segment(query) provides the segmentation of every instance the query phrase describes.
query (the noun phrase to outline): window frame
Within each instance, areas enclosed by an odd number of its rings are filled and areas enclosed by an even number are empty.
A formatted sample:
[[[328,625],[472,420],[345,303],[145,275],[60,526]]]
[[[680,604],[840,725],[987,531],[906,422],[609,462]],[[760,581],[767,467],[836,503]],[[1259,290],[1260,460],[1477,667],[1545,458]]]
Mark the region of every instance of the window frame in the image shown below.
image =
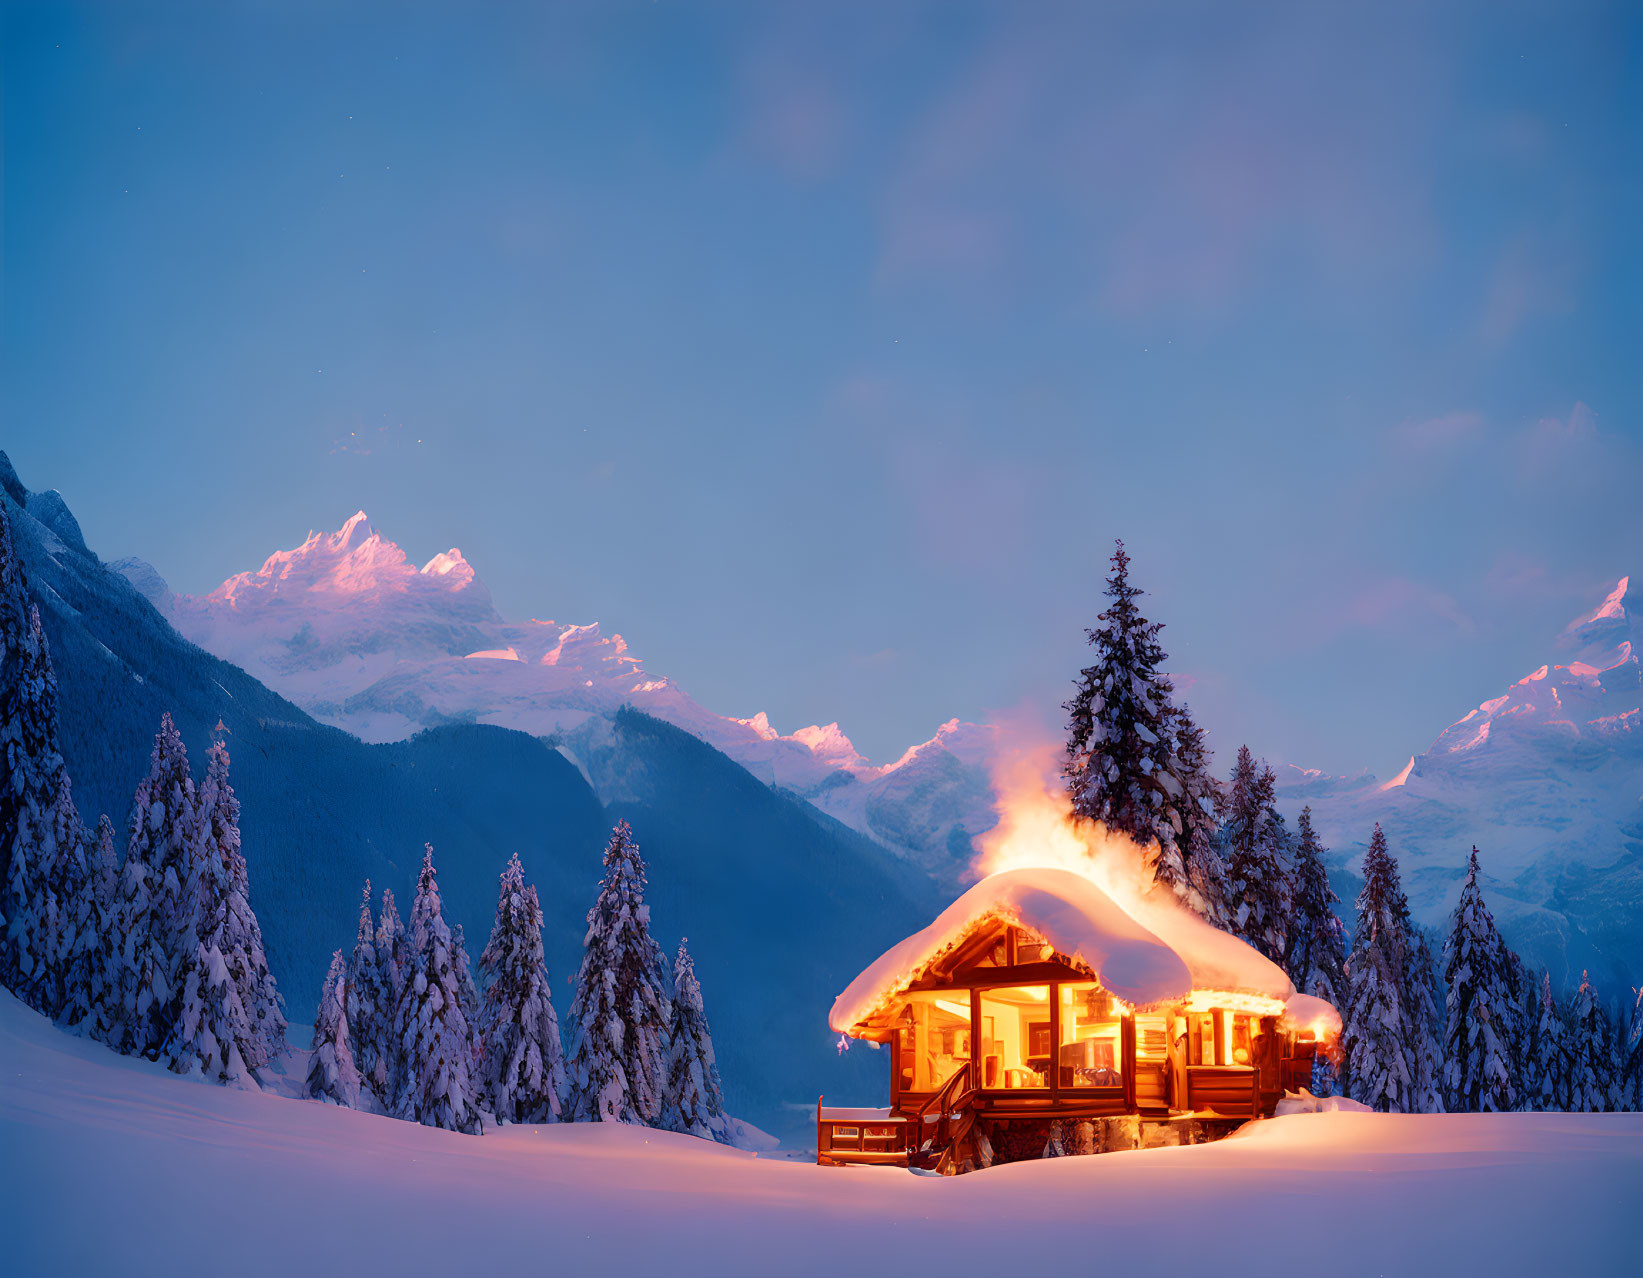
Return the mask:
[[[1002,1102],[1026,1108],[1042,1107],[1047,1100],[1053,1107],[1066,1103],[1124,1102],[1126,1109],[1133,1108],[1133,1095],[1136,1039],[1133,1012],[1120,1016],[1119,1048],[1121,1084],[1102,1086],[1061,1086],[1056,1062],[1061,1036],[1061,987],[1068,985],[1083,986],[1101,983],[1095,978],[1081,975],[1074,979],[1003,979],[974,984],[970,987],[972,1027],[971,1086],[992,1103]],[[1048,987],[1049,1034],[1052,1053],[1047,1085],[1041,1088],[982,1087],[984,1062],[981,1051],[982,996],[991,990],[1039,987]]]

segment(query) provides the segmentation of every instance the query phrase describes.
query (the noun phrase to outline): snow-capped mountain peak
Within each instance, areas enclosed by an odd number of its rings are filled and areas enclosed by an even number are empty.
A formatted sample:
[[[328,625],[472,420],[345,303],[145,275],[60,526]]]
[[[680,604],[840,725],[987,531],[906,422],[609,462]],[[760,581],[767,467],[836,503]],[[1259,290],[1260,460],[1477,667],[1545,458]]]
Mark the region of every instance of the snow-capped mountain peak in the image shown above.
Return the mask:
[[[1627,578],[1622,578],[1596,607],[1573,620],[1550,645],[1555,655],[1447,728],[1390,781],[1308,796],[1320,834],[1350,867],[1376,821],[1382,823],[1403,866],[1412,906],[1426,926],[1441,925],[1458,892],[1469,847],[1479,846],[1490,882],[1490,904],[1525,957],[1552,970],[1555,984],[1578,978],[1581,967],[1608,968],[1617,981],[1629,972],[1637,919],[1633,903],[1643,899],[1643,865],[1636,840],[1643,829],[1643,684]],[[1290,788],[1289,802],[1298,807],[1303,795]]]
[[[298,546],[270,554],[259,569],[236,574],[204,596],[172,595],[152,567],[132,558],[114,565],[147,595],[188,639],[240,666],[314,715],[371,741],[395,740],[451,720],[487,722],[560,739],[569,753],[597,753],[605,722],[627,704],[672,723],[718,748],[765,782],[796,791],[843,821],[928,864],[946,860],[954,826],[975,834],[992,823],[985,756],[990,730],[954,720],[890,765],[871,765],[836,722],[781,734],[763,712],[748,718],[723,717],[700,706],[670,679],[649,673],[620,634],[605,635],[598,623],[512,622],[498,615],[488,591],[460,550],[453,547],[418,567],[359,510],[333,532],[310,532]]]
[[[362,509],[331,533],[311,532],[300,546],[272,553],[258,570],[232,575],[207,597],[216,604],[235,610],[251,610],[298,593],[310,596],[309,603],[324,595],[339,603],[361,596],[436,590],[447,592],[472,591],[489,603],[489,595],[457,547],[436,555],[418,570],[400,546],[377,533]]]
[[[1633,610],[1629,607],[1629,576],[1622,578],[1597,609],[1578,618],[1565,629],[1558,642],[1559,651],[1570,654],[1569,668],[1584,675],[1594,675],[1621,665],[1634,655],[1638,636],[1634,633]]]
[[[1573,621],[1560,635],[1555,645],[1567,662],[1543,664],[1510,686],[1503,695],[1487,700],[1439,736],[1428,752],[1430,756],[1463,754],[1480,750],[1509,748],[1502,740],[1522,742],[1549,734],[1557,740],[1577,740],[1608,736],[1618,729],[1629,733],[1636,724],[1643,689],[1628,607],[1629,578],[1623,578],[1598,607]]]

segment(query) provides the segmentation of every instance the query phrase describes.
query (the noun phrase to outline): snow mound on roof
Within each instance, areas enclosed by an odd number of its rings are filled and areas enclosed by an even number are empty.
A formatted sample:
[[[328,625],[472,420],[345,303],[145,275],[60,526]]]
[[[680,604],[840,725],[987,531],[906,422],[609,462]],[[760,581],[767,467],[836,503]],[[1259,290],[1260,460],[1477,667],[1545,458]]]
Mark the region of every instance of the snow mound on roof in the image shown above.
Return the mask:
[[[1200,916],[1176,904],[1173,899],[1160,893],[1144,899],[1130,911],[1140,924],[1166,944],[1188,965],[1194,990],[1260,995],[1283,1003],[1296,992],[1287,974],[1275,963],[1242,940],[1215,927]]]
[[[894,946],[858,976],[835,1002],[828,1022],[835,1031],[846,1032],[873,1012],[884,1000],[910,985],[937,959],[965,937],[977,923],[989,916],[1004,918],[1039,935],[1059,953],[1098,974],[1104,987],[1130,1003],[1147,1004],[1186,996],[1194,983],[1187,964],[1173,949],[1139,924],[1091,880],[1065,869],[1033,868],[1006,871],[987,877],[959,897],[930,926]]]
[[[1332,1004],[1316,996],[1297,992],[1287,1000],[1282,1023],[1288,1028],[1300,1030],[1310,1030],[1325,1036],[1339,1036],[1343,1028],[1342,1018]]]

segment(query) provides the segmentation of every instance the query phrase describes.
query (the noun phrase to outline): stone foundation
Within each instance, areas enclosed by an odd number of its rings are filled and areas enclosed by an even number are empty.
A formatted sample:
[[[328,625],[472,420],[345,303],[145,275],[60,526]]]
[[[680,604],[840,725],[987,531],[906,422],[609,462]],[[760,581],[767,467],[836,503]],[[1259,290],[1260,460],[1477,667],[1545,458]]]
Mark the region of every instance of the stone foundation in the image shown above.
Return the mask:
[[[981,1127],[992,1157],[982,1161],[988,1165],[1034,1160],[1044,1157],[1053,1137],[1063,1154],[1071,1156],[1204,1143],[1223,1134],[1197,1122],[1143,1123],[1136,1115],[1077,1120],[1030,1117],[987,1120]]]

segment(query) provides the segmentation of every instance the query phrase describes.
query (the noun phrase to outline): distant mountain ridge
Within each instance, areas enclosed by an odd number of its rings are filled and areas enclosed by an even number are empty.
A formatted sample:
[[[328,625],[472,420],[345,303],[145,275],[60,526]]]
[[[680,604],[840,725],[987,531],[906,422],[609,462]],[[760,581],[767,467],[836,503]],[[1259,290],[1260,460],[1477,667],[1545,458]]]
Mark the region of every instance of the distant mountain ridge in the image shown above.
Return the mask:
[[[619,634],[605,635],[599,625],[505,620],[462,552],[454,547],[417,568],[398,545],[379,534],[361,510],[332,533],[310,533],[300,545],[271,554],[259,569],[235,574],[205,596],[172,593],[156,569],[137,558],[113,563],[187,638],[249,672],[320,719],[374,743],[399,740],[427,727],[459,722],[491,723],[557,739],[572,753],[588,751],[619,708],[629,705],[673,724],[726,753],[759,779],[799,794],[830,815],[928,869],[946,873],[970,859],[969,839],[995,821],[986,765],[993,729],[952,720],[890,764],[874,765],[862,756],[836,722],[781,734],[762,712],[745,719],[708,712],[670,679],[647,672]]]
[[[83,819],[112,816],[123,852],[127,815],[162,712],[173,713],[198,773],[217,722],[226,727],[254,904],[298,1042],[333,949],[352,945],[362,881],[393,889],[406,909],[425,840],[434,844],[447,913],[464,925],[475,960],[494,916],[498,876],[510,853],[518,852],[540,893],[555,1002],[564,1016],[610,825],[628,818],[650,867],[649,905],[664,950],[690,935],[731,1111],[789,1140],[805,1136],[817,1093],[867,1099],[882,1087],[882,1063],[871,1053],[836,1054],[825,1016],[837,992],[865,962],[929,916],[938,902],[930,878],[810,806],[759,782],[733,761],[684,731],[632,710],[606,719],[599,764],[621,787],[618,804],[606,804],[562,752],[533,736],[491,725],[447,723],[393,743],[369,744],[315,719],[235,666],[180,636],[127,577],[112,571],[89,549],[60,495],[28,492],[0,452],[0,495],[44,621],[60,686],[61,743]]]
[[[1280,794],[1291,811],[1308,802],[1340,869],[1352,870],[1375,821],[1382,823],[1402,864],[1413,910],[1428,927],[1442,924],[1458,895],[1468,850],[1478,844],[1491,906],[1509,940],[1532,962],[1549,968],[1560,985],[1576,984],[1585,967],[1609,989],[1630,989],[1643,977],[1643,674],[1639,662],[1643,615],[1628,578],[1623,578],[1593,610],[1577,618],[1551,643],[1550,660],[1451,725],[1389,781],[1284,775]]]
[[[519,728],[557,743],[607,806],[632,792],[629,765],[613,747],[620,707],[633,706],[722,750],[756,778],[790,792],[952,886],[971,865],[971,838],[995,823],[987,760],[996,742],[991,729],[955,720],[887,766],[865,761],[836,723],[781,735],[761,713],[744,719],[713,715],[669,680],[646,671],[621,638],[598,627],[504,620],[466,558],[454,547],[418,567],[358,513],[334,533],[317,533],[202,597],[174,596],[156,571],[136,559],[114,565],[192,639],[254,672],[316,717],[373,740],[396,740],[429,726],[479,722]],[[1472,842],[1480,845],[1490,902],[1515,948],[1567,985],[1587,967],[1607,989],[1626,989],[1643,978],[1643,734],[1640,728],[1638,601],[1625,578],[1550,643],[1547,663],[1457,721],[1389,780],[1282,766],[1279,795],[1290,816],[1309,803],[1326,842],[1349,922],[1357,863],[1375,821],[1386,826],[1419,921],[1440,928],[1452,907]],[[61,501],[39,507],[67,543],[79,534]]]

